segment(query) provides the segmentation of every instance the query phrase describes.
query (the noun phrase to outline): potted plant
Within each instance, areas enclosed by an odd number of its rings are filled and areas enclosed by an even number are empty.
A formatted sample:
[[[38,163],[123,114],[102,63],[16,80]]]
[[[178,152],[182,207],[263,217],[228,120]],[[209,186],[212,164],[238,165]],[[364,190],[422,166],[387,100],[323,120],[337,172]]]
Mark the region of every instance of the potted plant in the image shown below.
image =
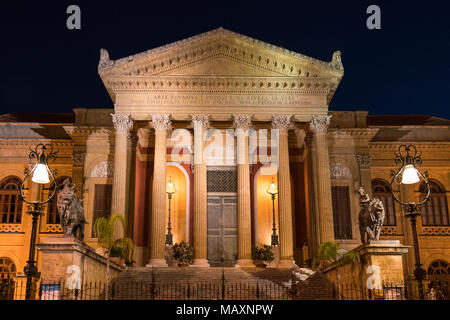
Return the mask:
[[[96,219],[93,226],[95,235],[96,235],[98,244],[104,250],[102,250],[106,256],[106,274],[105,295],[105,299],[108,299],[110,276],[110,265],[111,257],[118,256],[126,261],[131,260],[134,254],[135,245],[130,238],[123,238],[117,239],[115,234],[116,226],[119,222],[124,229],[125,225],[124,217],[118,214],[114,214],[105,217],[101,217]]]
[[[274,260],[274,253],[273,255],[272,247],[268,245],[263,245],[261,246],[253,246],[252,249],[252,259],[254,260],[254,264],[258,267],[266,267],[266,263],[269,263]]]
[[[182,241],[173,245],[173,255],[174,259],[178,262],[178,266],[182,267],[187,266],[193,263],[194,252],[192,246],[188,243],[182,240]]]

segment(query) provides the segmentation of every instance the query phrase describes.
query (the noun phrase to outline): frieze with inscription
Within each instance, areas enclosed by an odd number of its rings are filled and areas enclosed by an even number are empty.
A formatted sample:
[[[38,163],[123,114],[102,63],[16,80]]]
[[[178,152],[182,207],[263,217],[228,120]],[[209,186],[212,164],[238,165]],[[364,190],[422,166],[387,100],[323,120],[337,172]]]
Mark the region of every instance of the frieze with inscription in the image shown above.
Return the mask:
[[[281,95],[233,95],[227,94],[223,95],[201,94],[180,94],[172,93],[168,94],[162,93],[164,94],[140,95],[119,95],[118,94],[116,104],[151,105],[214,105],[218,106],[225,105],[258,105],[265,106],[288,105],[302,105],[306,106],[313,105],[312,99],[296,95],[289,95],[285,94]]]

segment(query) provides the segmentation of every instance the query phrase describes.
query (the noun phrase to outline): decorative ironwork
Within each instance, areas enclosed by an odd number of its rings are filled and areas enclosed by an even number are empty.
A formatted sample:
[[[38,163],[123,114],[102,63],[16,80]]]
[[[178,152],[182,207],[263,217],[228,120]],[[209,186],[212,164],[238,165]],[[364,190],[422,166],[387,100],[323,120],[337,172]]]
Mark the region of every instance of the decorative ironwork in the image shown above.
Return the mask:
[[[27,276],[26,287],[26,299],[28,300],[32,299],[32,290],[33,278],[39,278],[40,274],[38,271],[35,256],[36,249],[37,227],[38,218],[43,215],[44,204],[45,204],[51,201],[55,195],[58,187],[55,177],[57,174],[57,170],[51,171],[48,166],[49,161],[53,163],[56,159],[57,151],[54,151],[52,144],[43,144],[41,143],[36,145],[34,150],[30,148],[29,158],[32,163],[34,162],[34,166],[29,170],[25,170],[25,177],[20,186],[20,197],[25,203],[29,204],[27,213],[32,216],[32,227],[30,241],[29,257],[26,265],[24,268],[24,272]],[[39,165],[45,165],[45,173],[50,175],[52,186],[51,188],[42,188],[45,190],[53,190],[46,201],[42,201],[37,200],[29,201],[24,196],[23,190],[29,190],[23,186],[28,179],[31,178],[33,174]]]
[[[233,169],[227,170],[207,170],[207,192],[237,192],[237,172]]]
[[[430,184],[428,180],[428,172],[421,173],[416,167],[422,164],[421,151],[419,154],[415,145],[400,145],[394,159],[395,162],[398,167],[396,171],[391,170],[392,179],[390,184],[392,193],[394,200],[401,204],[405,212],[405,217],[410,219],[414,246],[415,260],[415,266],[414,275],[416,280],[417,280],[420,299],[424,299],[423,281],[426,276],[426,271],[422,268],[422,264],[420,262],[420,256],[417,232],[417,219],[421,214],[421,210],[420,206],[426,203],[430,197]],[[393,191],[393,183],[402,184],[403,176],[408,167],[413,170],[415,170],[415,174],[420,179],[421,177],[427,188],[426,196],[418,203],[401,201]]]

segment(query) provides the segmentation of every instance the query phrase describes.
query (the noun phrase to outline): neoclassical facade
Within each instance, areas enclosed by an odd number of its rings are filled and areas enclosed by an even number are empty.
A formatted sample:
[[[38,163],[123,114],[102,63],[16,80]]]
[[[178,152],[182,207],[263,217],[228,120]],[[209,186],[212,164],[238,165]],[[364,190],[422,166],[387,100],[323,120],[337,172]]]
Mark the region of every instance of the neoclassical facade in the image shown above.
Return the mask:
[[[0,256],[9,259],[19,274],[26,263],[30,224],[25,208],[20,203],[14,190],[26,167],[28,147],[39,142],[51,142],[59,151],[56,166],[60,177],[70,177],[77,186],[78,195],[83,198],[87,220],[86,242],[94,247],[97,241],[91,227],[96,218],[112,213],[123,215],[127,222],[126,228],[117,230],[118,235],[131,236],[137,245],[135,260],[138,266],[167,266],[165,257],[169,202],[166,190],[167,182],[172,181],[176,190],[170,202],[173,242],[186,241],[194,246],[194,266],[252,266],[252,246],[271,243],[272,233],[278,234],[279,268],[305,264],[316,255],[320,243],[335,241],[348,250],[360,244],[358,228],[359,199],[356,191],[361,185],[368,193],[381,198],[386,207],[387,215],[382,237],[411,244],[409,226],[402,215],[401,208],[394,203],[388,185],[390,170],[395,167],[394,154],[400,144],[415,143],[423,153],[423,164],[433,182],[433,199],[425,210],[419,226],[420,243],[425,267],[450,263],[450,226],[448,212],[450,181],[450,137],[448,120],[430,117],[410,116],[373,116],[364,111],[332,111],[328,106],[344,74],[340,51],[336,51],[329,62],[321,61],[220,28],[200,35],[118,60],[111,60],[107,51],[101,50],[98,72],[114,105],[113,109],[78,108],[71,114],[47,115],[4,115],[0,120],[0,141],[3,151],[0,157],[1,203],[9,203],[0,214]],[[50,204],[40,222],[39,241],[61,233],[55,205]],[[393,190],[405,196],[420,198],[423,192],[419,185],[413,191]],[[405,276],[411,275],[413,266],[412,255],[407,254]],[[272,182],[276,184],[278,192],[273,203],[267,189]],[[15,194],[13,210],[10,194]]]

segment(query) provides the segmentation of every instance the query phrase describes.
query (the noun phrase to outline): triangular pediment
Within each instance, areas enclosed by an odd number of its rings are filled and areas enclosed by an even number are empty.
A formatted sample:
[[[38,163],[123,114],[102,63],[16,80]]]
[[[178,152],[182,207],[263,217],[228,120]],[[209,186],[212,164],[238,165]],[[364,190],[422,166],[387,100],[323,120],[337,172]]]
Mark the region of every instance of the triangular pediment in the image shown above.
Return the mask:
[[[116,60],[110,60],[108,52],[102,48],[99,65],[99,72],[102,78],[110,76],[114,77],[121,76],[149,76],[174,74],[179,75],[185,72],[206,72],[202,75],[215,74],[232,74],[229,72],[242,71],[244,75],[280,75],[298,77],[342,77],[343,69],[339,52],[335,52],[331,61],[327,62],[319,60],[236,33],[220,28],[215,30],[124,58]],[[213,70],[207,69],[209,62]],[[225,62],[224,66],[219,65],[220,61]],[[225,70],[228,65],[232,70]]]
[[[173,70],[169,70],[165,72],[161,72],[160,75],[187,76],[187,75],[196,76],[282,76],[283,74],[279,72],[275,72],[271,70],[265,70],[265,69],[250,65],[244,61],[237,61],[225,56],[216,56],[181,67]]]

